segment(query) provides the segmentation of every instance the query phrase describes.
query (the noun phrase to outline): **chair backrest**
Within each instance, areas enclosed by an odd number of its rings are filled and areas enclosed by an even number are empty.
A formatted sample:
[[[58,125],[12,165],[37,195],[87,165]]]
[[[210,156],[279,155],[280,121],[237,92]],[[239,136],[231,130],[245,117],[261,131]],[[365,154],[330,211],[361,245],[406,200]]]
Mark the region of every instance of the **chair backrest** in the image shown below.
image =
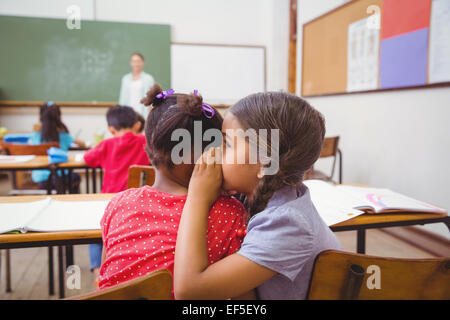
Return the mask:
[[[52,147],[59,147],[59,143],[57,142],[48,142],[50,143],[45,143],[37,145],[18,144],[10,143],[4,143],[2,147],[6,150],[9,155],[47,155],[47,150]]]
[[[170,271],[165,269],[152,272],[146,275],[123,283],[113,287],[87,294],[68,298],[70,300],[168,300],[172,299],[172,277]]]
[[[339,136],[335,136],[337,137],[326,137],[323,142],[320,158],[335,156],[337,152],[338,148]]]
[[[138,188],[142,186],[143,185],[153,185],[155,178],[155,172],[154,168],[150,166],[134,165],[129,168],[128,175],[127,187],[130,188]]]
[[[315,262],[309,289],[308,299],[316,300],[331,299],[335,300],[342,299],[359,299],[364,300],[397,299],[403,300],[416,299],[422,300],[431,299],[450,299],[450,258],[422,259],[406,259],[377,257],[331,250],[327,250],[318,255]]]

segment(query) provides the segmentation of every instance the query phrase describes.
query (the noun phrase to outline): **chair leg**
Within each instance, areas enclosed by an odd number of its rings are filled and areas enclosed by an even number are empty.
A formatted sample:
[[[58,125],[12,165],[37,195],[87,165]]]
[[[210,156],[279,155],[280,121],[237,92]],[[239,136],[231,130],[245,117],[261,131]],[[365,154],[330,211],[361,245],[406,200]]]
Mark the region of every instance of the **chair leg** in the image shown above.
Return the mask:
[[[342,181],[342,177],[343,173],[342,172],[343,170],[342,166],[343,168],[342,159],[342,152],[339,148],[338,150],[339,160],[339,184],[340,184],[344,183]]]
[[[6,251],[6,257],[5,261],[6,265],[6,292],[12,292],[11,283],[11,272],[10,255],[10,251],[8,248]]]

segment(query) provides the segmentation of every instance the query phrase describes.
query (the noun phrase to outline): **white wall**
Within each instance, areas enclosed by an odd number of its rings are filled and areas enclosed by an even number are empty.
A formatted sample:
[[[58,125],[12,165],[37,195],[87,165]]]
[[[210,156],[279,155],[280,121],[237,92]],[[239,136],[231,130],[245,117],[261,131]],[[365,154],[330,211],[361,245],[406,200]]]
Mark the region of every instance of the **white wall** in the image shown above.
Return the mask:
[[[267,55],[267,90],[274,90],[287,89],[287,70],[289,19],[289,0],[95,0],[0,0],[0,15],[14,15],[40,17],[61,18],[67,18],[66,8],[74,4],[80,6],[82,19],[91,20],[171,24],[172,42],[183,42],[252,45],[265,46]],[[81,139],[90,140],[99,124],[103,124],[105,111],[98,110],[85,119],[79,115],[63,110],[63,116],[71,132],[76,132],[82,127]],[[0,108],[0,125],[4,125],[15,131],[25,131],[30,129],[29,124],[35,122],[36,111],[31,111],[29,115],[22,111],[14,112]]]
[[[0,14],[40,17],[67,18],[66,8],[74,4],[80,6],[82,19],[110,21],[171,24],[172,28],[172,42],[183,42],[225,44],[256,45],[266,46],[267,52],[268,90],[274,90],[285,89],[287,85],[287,69],[289,17],[289,0],[95,0],[0,0]]]
[[[385,187],[450,210],[450,88],[436,88],[432,89],[411,90],[306,98],[310,103],[324,114],[327,124],[327,136],[340,135],[344,161],[344,183],[360,183],[378,187]],[[298,61],[301,61],[301,36],[302,24],[342,4],[343,0],[299,0],[298,16],[300,36]],[[450,238],[448,230],[443,223],[425,226],[429,230]],[[301,79],[298,79],[298,93],[300,93]],[[297,74],[302,75],[300,65]]]

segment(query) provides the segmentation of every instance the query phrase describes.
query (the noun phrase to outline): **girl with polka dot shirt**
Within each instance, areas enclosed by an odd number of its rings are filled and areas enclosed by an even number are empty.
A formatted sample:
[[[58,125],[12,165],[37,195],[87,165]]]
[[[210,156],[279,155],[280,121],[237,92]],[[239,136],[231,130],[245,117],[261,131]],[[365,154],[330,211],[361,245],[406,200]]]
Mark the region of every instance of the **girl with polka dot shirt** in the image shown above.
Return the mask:
[[[178,128],[188,129],[193,137],[194,121],[201,121],[203,132],[211,128],[221,129],[223,119],[216,110],[211,118],[202,115],[202,98],[198,95],[172,94],[168,96],[164,95],[160,86],[156,84],[149,91],[143,100],[144,104],[153,106],[146,122],[145,132],[147,143],[146,149],[155,171],[155,185],[126,190],[114,196],[108,205],[101,221],[101,225],[104,248],[99,279],[99,288],[104,289],[141,276],[158,269],[168,269],[173,275],[174,265],[174,257],[178,227],[187,195],[187,188],[195,163],[175,165],[170,159],[171,151],[177,141],[171,141],[171,133]],[[207,240],[208,262],[211,264],[237,251],[240,247],[244,237],[246,228],[246,210],[238,199],[220,196],[209,210],[208,227],[204,236]],[[203,149],[208,145],[204,142]]]

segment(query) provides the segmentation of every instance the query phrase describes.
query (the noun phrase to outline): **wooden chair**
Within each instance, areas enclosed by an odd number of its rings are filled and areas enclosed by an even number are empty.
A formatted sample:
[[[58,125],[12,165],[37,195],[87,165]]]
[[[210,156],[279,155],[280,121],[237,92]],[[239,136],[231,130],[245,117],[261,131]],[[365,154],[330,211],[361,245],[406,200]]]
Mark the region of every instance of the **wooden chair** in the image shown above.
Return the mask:
[[[326,174],[320,171],[316,170],[315,171],[313,166],[305,175],[305,180],[312,179],[316,179],[334,182],[333,179],[334,174],[336,165],[336,161],[339,156],[339,184],[342,184],[342,151],[338,148],[339,136],[335,137],[331,137],[325,138],[323,144],[321,153],[319,158],[325,158],[334,157],[330,175],[326,175]]]
[[[407,300],[450,299],[450,258],[420,259],[406,259],[377,257],[331,250],[327,250],[318,255],[315,262],[309,289],[308,299],[315,300],[332,300],[349,299],[372,300]],[[377,283],[373,281],[378,269],[379,279],[379,288],[369,289],[369,284]]]
[[[152,272],[144,276],[131,280],[110,288],[79,296],[68,298],[70,300],[168,300],[172,299],[172,278],[171,273],[166,269],[165,269]]]
[[[155,178],[155,172],[154,168],[150,166],[134,165],[129,168],[127,186],[129,188],[138,188],[144,185],[153,185]]]

